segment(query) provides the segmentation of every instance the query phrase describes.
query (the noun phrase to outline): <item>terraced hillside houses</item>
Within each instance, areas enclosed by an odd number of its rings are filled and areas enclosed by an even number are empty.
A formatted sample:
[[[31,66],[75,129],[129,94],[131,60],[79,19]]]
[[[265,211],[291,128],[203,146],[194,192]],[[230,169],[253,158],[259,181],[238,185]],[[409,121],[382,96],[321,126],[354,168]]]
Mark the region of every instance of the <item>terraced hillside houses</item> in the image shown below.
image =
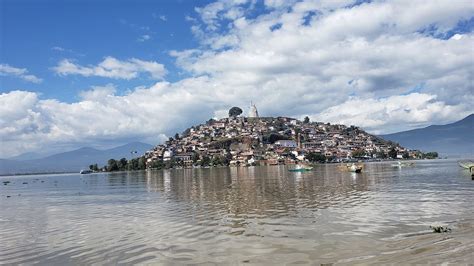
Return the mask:
[[[191,127],[162,144],[145,153],[146,163],[148,168],[168,166],[180,166],[184,167],[218,165],[251,165],[294,164],[302,161],[311,162],[336,162],[354,159],[408,158],[417,156],[417,152],[406,149],[397,144],[367,133],[356,126],[334,125],[327,123],[303,121],[287,117],[260,117],[232,117],[216,120],[212,119],[203,124]]]

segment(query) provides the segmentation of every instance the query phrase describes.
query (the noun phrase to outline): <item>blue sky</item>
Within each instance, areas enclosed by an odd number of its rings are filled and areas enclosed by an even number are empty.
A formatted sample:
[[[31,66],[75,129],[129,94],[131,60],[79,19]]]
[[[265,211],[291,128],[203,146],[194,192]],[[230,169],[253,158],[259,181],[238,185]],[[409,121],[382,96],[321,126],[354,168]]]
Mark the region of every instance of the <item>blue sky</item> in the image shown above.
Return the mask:
[[[252,100],[263,116],[309,117],[313,120],[359,126],[374,134],[395,132],[436,124],[450,123],[473,113],[474,6],[470,0],[407,1],[305,0],[123,1],[0,0],[0,138],[2,146],[0,159],[31,151],[51,153],[86,146],[105,148],[133,141],[141,141],[156,144],[192,125],[214,118],[226,117],[229,107],[240,106],[246,112]]]
[[[1,34],[2,38],[1,61],[15,67],[27,68],[29,72],[44,79],[40,84],[32,84],[13,77],[2,77],[0,92],[5,92],[27,86],[29,90],[33,90],[42,93],[42,98],[53,98],[68,102],[76,101],[78,92],[94,85],[106,84],[111,81],[105,78],[62,77],[50,70],[63,58],[73,59],[83,65],[95,64],[108,55],[121,59],[133,57],[149,61],[158,61],[166,65],[169,70],[166,79],[174,82],[184,75],[174,67],[174,59],[169,56],[169,51],[188,49],[199,45],[190,30],[190,22],[185,19],[186,16],[195,16],[194,6],[205,5],[210,1],[94,1],[90,0],[84,1],[71,0],[65,1],[35,0],[6,1],[1,0]],[[120,91],[135,87],[152,85],[154,81],[144,77],[134,80],[114,82]],[[140,40],[145,35],[151,36],[149,40]]]

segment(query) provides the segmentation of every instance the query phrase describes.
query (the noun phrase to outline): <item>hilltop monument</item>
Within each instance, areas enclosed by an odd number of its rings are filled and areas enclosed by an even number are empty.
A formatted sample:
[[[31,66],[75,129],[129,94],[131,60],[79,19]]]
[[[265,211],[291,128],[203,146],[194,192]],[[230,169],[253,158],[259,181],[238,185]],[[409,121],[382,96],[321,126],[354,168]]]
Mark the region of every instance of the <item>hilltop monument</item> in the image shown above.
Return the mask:
[[[248,117],[253,118],[258,118],[259,116],[258,111],[256,105],[251,102],[250,108],[249,111]]]

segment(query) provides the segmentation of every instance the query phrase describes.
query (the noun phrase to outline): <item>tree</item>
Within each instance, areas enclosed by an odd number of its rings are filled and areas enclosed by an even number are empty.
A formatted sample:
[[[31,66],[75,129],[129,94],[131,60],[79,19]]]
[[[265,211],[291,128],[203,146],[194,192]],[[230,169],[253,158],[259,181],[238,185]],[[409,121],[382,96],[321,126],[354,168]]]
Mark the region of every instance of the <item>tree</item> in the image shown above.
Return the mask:
[[[389,157],[395,159],[397,158],[397,152],[394,147],[392,147],[388,154]]]
[[[215,166],[220,165],[223,163],[220,156],[214,156],[211,161],[211,164]]]
[[[430,159],[434,159],[438,158],[438,153],[436,152],[429,152],[424,154],[424,158]]]
[[[127,165],[127,169],[130,170],[138,170],[138,158],[134,158],[130,160],[129,160]]]
[[[201,166],[210,166],[208,165],[212,162],[211,161],[210,157],[206,156],[203,156],[202,160],[201,161]]]
[[[92,165],[89,165],[89,169],[92,170],[93,170],[94,165],[90,164]]]
[[[118,169],[117,161],[114,159],[110,159],[108,160],[107,169],[109,171],[117,171]]]
[[[174,137],[174,139],[178,140],[179,139],[179,135],[177,132]]]
[[[402,156],[403,156],[404,159],[408,159],[410,157],[408,151],[405,151]]]
[[[320,162],[322,163],[326,161],[326,156],[320,153],[310,152],[305,157],[308,161],[313,162]]]
[[[193,164],[197,162],[199,159],[200,158],[198,153],[194,152],[196,153],[193,153],[192,158]]]
[[[377,158],[379,158],[383,159],[387,158],[387,154],[385,152],[381,151],[380,151],[376,153]]]
[[[307,124],[310,123],[310,119],[307,115],[304,119],[303,123]]]
[[[141,156],[138,160],[138,168],[139,170],[143,170],[146,169],[146,160],[144,156]]]
[[[358,158],[363,157],[367,154],[366,153],[364,150],[360,149],[355,149],[357,150],[352,151],[352,157],[354,158]]]
[[[229,117],[235,117],[239,116],[243,112],[241,108],[237,107],[232,107],[229,111]]]
[[[127,164],[128,163],[126,158],[122,158],[117,162],[117,166],[119,170],[126,170]]]
[[[158,169],[162,169],[165,166],[162,160],[156,160],[152,162],[151,167],[152,168]]]
[[[289,140],[290,138],[289,136],[283,135],[276,133],[269,133],[271,134],[263,135],[262,138],[263,143],[270,143],[272,144],[279,140]]]

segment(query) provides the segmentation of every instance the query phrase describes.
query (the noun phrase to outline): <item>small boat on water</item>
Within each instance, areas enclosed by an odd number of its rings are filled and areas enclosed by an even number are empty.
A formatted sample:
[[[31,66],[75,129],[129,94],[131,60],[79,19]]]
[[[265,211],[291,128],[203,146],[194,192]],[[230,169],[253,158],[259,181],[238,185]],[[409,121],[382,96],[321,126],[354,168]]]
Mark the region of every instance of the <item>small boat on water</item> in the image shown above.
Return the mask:
[[[353,163],[351,165],[347,166],[347,168],[349,172],[360,173],[362,172],[362,167],[361,165],[357,165]]]
[[[458,162],[459,165],[460,166],[465,169],[469,170],[472,178],[474,181],[474,162],[470,161],[462,161]]]
[[[461,166],[463,168],[468,169],[472,169],[470,168],[474,167],[474,162],[470,161],[460,161],[458,162],[459,166]]]
[[[290,169],[287,171],[294,172],[301,172],[310,171],[314,168],[313,167],[306,165],[296,165],[295,168]]]
[[[88,169],[84,169],[86,170],[82,170],[81,169],[80,174],[89,174],[93,173],[93,171]]]

